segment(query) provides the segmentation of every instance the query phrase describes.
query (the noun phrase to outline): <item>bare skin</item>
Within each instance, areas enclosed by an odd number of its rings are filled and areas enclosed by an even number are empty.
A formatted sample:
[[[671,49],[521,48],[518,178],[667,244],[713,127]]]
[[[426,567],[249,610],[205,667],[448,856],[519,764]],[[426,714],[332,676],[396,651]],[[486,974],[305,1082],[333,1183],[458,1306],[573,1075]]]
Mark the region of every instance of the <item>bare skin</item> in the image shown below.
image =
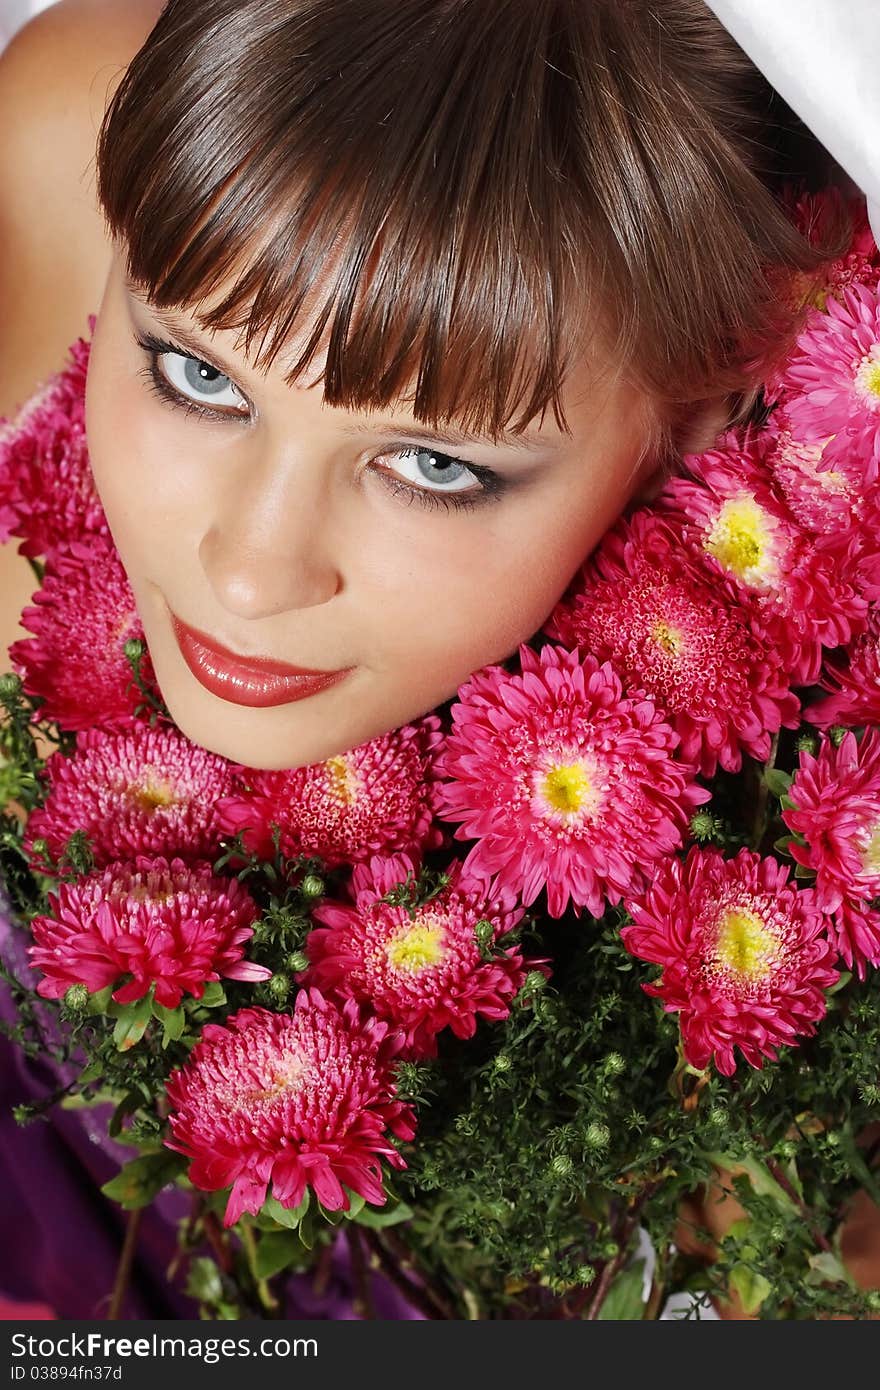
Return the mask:
[[[66,349],[101,303],[114,255],[94,196],[94,141],[104,109],[122,72],[148,34],[162,7],[161,0],[62,0],[22,31],[0,60],[0,187],[15,193],[0,200],[0,324],[0,416],[10,416],[40,382],[62,365]],[[17,619],[34,589],[33,575],[13,544],[0,547],[0,645],[4,658],[10,643],[26,634]],[[877,1207],[860,1197],[843,1246],[854,1275],[866,1287],[880,1287],[880,1239]],[[269,608],[261,609],[252,586],[247,603],[227,597],[238,593],[228,553],[215,545],[206,574],[216,598],[226,595],[230,625],[219,634],[239,638],[252,616],[273,616]],[[739,1213],[734,1203],[719,1204],[715,1193],[683,1214],[720,1237]],[[156,635],[170,686],[177,682],[179,700],[206,700],[202,692],[187,692],[184,672],[174,669],[175,651],[157,624]],[[211,588],[203,588],[200,608],[182,616],[197,623],[210,615]],[[107,343],[106,370],[118,370],[121,337]],[[124,310],[118,282],[111,289],[117,321]],[[126,522],[121,499],[115,513],[123,540]],[[255,533],[262,523],[257,502],[249,513]],[[192,704],[195,737],[204,714]],[[146,592],[154,575],[138,574]],[[732,1304],[721,1316],[744,1316]],[[300,652],[292,647],[282,654],[293,660]],[[508,642],[504,631],[499,634],[499,651]],[[609,498],[609,521],[617,502]],[[573,550],[589,537],[575,537]],[[246,512],[238,524],[248,525]]]
[[[149,33],[163,6],[160,0],[62,0],[20,30],[0,58],[0,184],[16,193],[0,200],[0,387],[0,417],[10,417],[38,384],[62,366],[68,346],[82,331],[99,303],[109,268],[111,248],[95,198],[94,159],[96,135],[106,104],[124,70]],[[35,587],[32,571],[13,542],[0,547],[0,649],[5,670],[11,642],[28,635],[17,620]]]

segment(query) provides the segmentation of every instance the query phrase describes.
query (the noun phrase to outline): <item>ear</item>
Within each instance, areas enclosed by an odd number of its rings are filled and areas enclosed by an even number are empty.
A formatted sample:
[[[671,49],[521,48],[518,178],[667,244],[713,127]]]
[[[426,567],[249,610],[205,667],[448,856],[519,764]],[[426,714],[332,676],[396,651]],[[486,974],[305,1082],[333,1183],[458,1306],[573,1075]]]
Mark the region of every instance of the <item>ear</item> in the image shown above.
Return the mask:
[[[638,504],[646,504],[653,501],[661,491],[668,477],[675,472],[678,461],[686,455],[703,453],[712,447],[738,416],[750,408],[757,396],[756,392],[747,396],[726,394],[693,404],[682,410],[677,419],[669,422],[668,447],[646,457],[640,467],[632,500]]]
[[[700,402],[682,419],[674,435],[675,452],[679,458],[689,454],[700,454],[712,448],[721,433],[726,431],[735,420],[747,412],[754,402],[757,392],[746,395],[725,395]]]

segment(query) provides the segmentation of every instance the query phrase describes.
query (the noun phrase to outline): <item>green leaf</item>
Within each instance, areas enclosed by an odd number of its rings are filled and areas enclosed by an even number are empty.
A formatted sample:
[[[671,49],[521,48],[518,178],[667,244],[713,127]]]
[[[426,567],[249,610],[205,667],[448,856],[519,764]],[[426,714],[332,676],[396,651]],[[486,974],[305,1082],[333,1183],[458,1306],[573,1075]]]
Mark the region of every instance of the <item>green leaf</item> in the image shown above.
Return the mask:
[[[260,1278],[269,1278],[283,1270],[290,1263],[295,1262],[302,1252],[303,1244],[297,1231],[288,1230],[262,1234],[257,1246],[254,1264],[255,1273]]]
[[[270,1217],[279,1225],[291,1230],[298,1230],[310,1204],[310,1189],[306,1187],[304,1196],[300,1203],[294,1208],[284,1207],[271,1193],[267,1196],[262,1206],[260,1214]]]
[[[186,1023],[186,1016],[182,1006],[170,1009],[154,1001],[152,1009],[152,1014],[163,1026],[162,1048],[166,1048],[171,1041],[176,1041],[182,1036]]]
[[[219,1270],[213,1259],[206,1257],[197,1257],[191,1260],[185,1291],[190,1296],[199,1302],[213,1305],[219,1303],[223,1294],[223,1286]]]
[[[793,780],[792,776],[781,769],[775,768],[765,768],[762,780],[772,795],[781,798],[786,795],[791,786]]]
[[[731,1272],[730,1283],[741,1301],[744,1311],[750,1315],[756,1313],[772,1290],[772,1285],[765,1277],[744,1264],[737,1264]]]
[[[355,1223],[373,1229],[379,1229],[397,1224],[410,1219],[413,1215],[413,1209],[404,1202],[399,1202],[395,1207],[375,1208],[366,1205],[353,1219]]]
[[[101,1187],[102,1193],[120,1204],[124,1209],[129,1210],[147,1206],[162,1189],[174,1180],[185,1162],[182,1156],[165,1149],[158,1152],[140,1156],[125,1164],[119,1174]]]
[[[204,1007],[211,1008],[222,1006],[227,1002],[226,995],[222,983],[218,981],[211,981],[205,987],[204,992],[201,998],[198,1002]]]
[[[644,1312],[643,1291],[643,1273],[645,1261],[641,1258],[625,1268],[614,1281],[608,1294],[601,1306],[598,1315],[599,1320],[641,1320]]]
[[[115,986],[111,984],[102,989],[90,995],[87,1011],[90,1015],[98,1015],[106,1013],[111,1000],[112,993]]]
[[[350,1204],[348,1210],[343,1212],[344,1217],[349,1220],[354,1220],[366,1205],[365,1199],[361,1195],[346,1188]]]
[[[851,1286],[853,1282],[840,1258],[831,1251],[820,1251],[809,1257],[810,1273],[807,1277],[807,1282],[811,1284],[842,1283]]]
[[[745,1171],[756,1194],[769,1197],[782,1209],[788,1212],[799,1212],[795,1202],[758,1159],[753,1156],[747,1156],[738,1158],[720,1153],[712,1153],[707,1156],[718,1168],[735,1171]]]
[[[151,1018],[153,1002],[152,989],[139,1000],[121,1007],[114,1030],[113,1039],[119,1052],[127,1051],[142,1038]]]

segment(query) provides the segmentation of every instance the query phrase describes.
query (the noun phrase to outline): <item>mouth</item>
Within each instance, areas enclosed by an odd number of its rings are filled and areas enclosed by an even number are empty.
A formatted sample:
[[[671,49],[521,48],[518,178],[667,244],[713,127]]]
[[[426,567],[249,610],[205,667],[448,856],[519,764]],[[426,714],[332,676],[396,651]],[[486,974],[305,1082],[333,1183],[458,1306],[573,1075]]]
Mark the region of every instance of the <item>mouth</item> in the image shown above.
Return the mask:
[[[329,672],[297,667],[268,658],[246,658],[227,649],[202,632],[191,627],[171,611],[172,627],[181,653],[190,671],[203,687],[219,698],[241,706],[266,707],[281,705],[305,698],[338,683],[356,668],[351,667]]]

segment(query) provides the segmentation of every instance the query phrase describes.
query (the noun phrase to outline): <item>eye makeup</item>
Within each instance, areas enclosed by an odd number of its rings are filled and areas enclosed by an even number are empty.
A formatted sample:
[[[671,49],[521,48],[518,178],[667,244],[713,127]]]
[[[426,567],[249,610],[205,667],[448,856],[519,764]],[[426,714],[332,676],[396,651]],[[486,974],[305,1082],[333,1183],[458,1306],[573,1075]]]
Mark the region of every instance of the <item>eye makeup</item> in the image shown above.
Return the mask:
[[[146,365],[138,374],[146,381],[148,389],[170,408],[213,423],[249,423],[253,417],[253,407],[231,378],[207,359],[197,356],[171,341],[146,330],[135,329],[134,340],[147,360]],[[406,444],[402,443],[383,449],[377,458],[424,453],[435,460],[464,467],[475,479],[479,487],[465,491],[446,491],[410,484],[382,466],[374,470],[392,495],[406,500],[409,506],[414,502],[426,509],[469,510],[499,499],[515,485],[493,470],[450,455],[423,442]],[[176,387],[161,369],[160,360],[164,355],[172,355],[200,365],[225,377],[248,410],[212,407],[191,397]]]

